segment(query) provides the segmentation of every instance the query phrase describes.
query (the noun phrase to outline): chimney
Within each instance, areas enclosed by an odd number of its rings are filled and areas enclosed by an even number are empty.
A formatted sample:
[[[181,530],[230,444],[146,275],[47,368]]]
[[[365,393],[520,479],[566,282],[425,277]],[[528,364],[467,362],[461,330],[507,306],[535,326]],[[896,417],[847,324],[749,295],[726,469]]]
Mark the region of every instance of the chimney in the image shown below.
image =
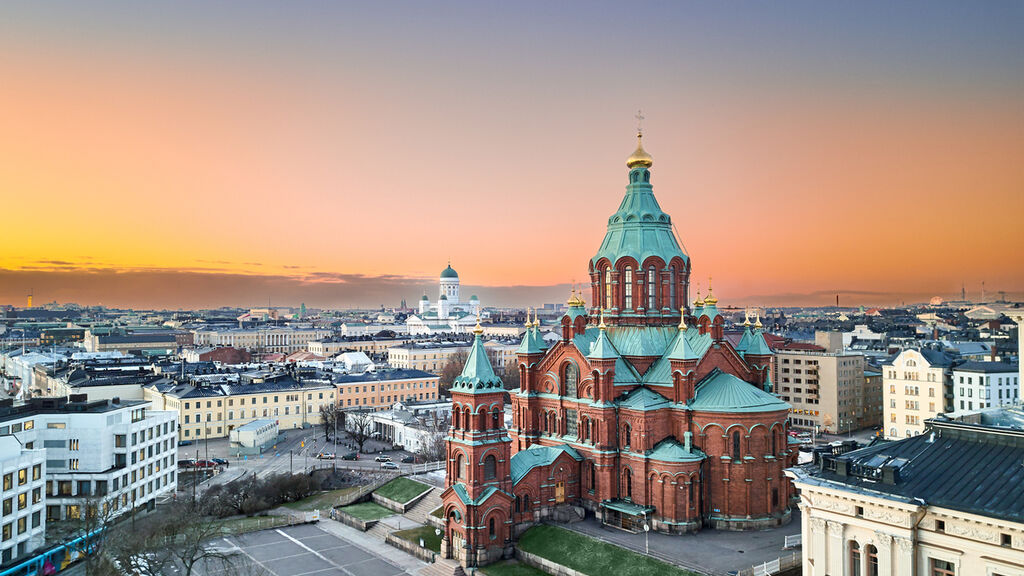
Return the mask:
[[[686,451],[690,453],[692,446],[692,439],[693,433],[687,430],[684,434],[684,446]]]

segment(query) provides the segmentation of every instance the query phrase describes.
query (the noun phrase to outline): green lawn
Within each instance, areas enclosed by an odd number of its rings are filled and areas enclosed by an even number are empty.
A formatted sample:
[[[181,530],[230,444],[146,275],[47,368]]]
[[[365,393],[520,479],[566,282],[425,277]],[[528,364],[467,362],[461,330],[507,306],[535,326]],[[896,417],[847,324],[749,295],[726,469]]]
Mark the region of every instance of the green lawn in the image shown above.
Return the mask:
[[[440,552],[441,536],[435,533],[435,528],[431,526],[422,526],[417,528],[395,532],[395,536],[418,545],[421,537],[424,542],[424,547],[438,553]]]
[[[303,511],[322,510],[326,510],[334,507],[342,496],[352,492],[357,491],[360,487],[356,486],[336,490],[323,492],[298,501],[283,504],[283,506],[295,510]]]
[[[405,503],[427,490],[430,486],[404,477],[399,477],[374,491],[381,496],[400,503]]]
[[[507,560],[485,566],[482,570],[486,576],[549,576],[547,573],[535,568],[514,560]]]
[[[430,515],[431,515],[438,518],[443,518],[444,511],[443,510],[443,506],[441,506],[431,512]]]
[[[694,576],[693,573],[623,548],[602,542],[572,531],[549,525],[541,525],[530,529],[520,538],[519,547],[526,551],[592,576],[611,574],[618,576],[649,576],[653,575],[676,576]]]
[[[394,515],[394,512],[373,502],[365,502],[339,508],[339,509],[356,518],[365,521],[379,520],[386,517]]]

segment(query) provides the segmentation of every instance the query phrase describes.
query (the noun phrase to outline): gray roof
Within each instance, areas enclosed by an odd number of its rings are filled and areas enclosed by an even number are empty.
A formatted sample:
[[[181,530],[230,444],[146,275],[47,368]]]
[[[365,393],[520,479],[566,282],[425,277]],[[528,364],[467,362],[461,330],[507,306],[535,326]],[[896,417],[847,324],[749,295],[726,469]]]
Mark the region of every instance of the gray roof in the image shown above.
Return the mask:
[[[812,470],[802,480],[807,483],[891,497],[903,501],[922,500],[925,504],[1016,522],[1024,522],[1024,465],[1024,430],[933,420],[924,434],[906,439],[879,444],[834,457],[824,456],[820,470]],[[796,471],[807,473],[807,467]]]
[[[970,361],[959,365],[954,369],[958,371],[984,373],[997,373],[1018,372],[1020,367],[1004,362],[980,362]]]

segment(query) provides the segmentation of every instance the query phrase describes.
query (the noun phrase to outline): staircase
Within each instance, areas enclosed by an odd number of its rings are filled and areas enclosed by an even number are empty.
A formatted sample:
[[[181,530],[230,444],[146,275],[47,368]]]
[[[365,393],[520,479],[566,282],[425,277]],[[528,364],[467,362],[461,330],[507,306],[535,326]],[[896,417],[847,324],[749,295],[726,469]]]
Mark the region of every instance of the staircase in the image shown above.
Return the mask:
[[[390,526],[381,521],[376,522],[366,533],[382,541],[384,541],[389,533],[394,530]]]
[[[428,525],[427,516],[433,511],[442,505],[442,501],[440,496],[441,490],[435,487],[403,515],[409,519],[424,525]]]
[[[424,568],[419,571],[419,576],[465,576],[465,572],[461,566],[453,560],[437,557],[434,563]]]

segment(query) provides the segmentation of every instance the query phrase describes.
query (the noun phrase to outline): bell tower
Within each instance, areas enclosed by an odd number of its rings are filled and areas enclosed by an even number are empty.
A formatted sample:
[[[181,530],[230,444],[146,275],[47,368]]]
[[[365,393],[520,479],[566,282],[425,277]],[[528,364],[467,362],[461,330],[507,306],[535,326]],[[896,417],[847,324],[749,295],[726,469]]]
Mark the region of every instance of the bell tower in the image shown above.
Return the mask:
[[[503,383],[495,373],[486,353],[481,336],[483,331],[478,321],[474,331],[475,337],[461,374],[454,381],[450,390],[452,398],[452,423],[446,443],[447,463],[446,488],[442,495],[444,505],[446,529],[442,544],[442,555],[458,559],[465,567],[481,565],[512,553],[510,506],[513,501],[510,462],[511,441],[504,423]]]

